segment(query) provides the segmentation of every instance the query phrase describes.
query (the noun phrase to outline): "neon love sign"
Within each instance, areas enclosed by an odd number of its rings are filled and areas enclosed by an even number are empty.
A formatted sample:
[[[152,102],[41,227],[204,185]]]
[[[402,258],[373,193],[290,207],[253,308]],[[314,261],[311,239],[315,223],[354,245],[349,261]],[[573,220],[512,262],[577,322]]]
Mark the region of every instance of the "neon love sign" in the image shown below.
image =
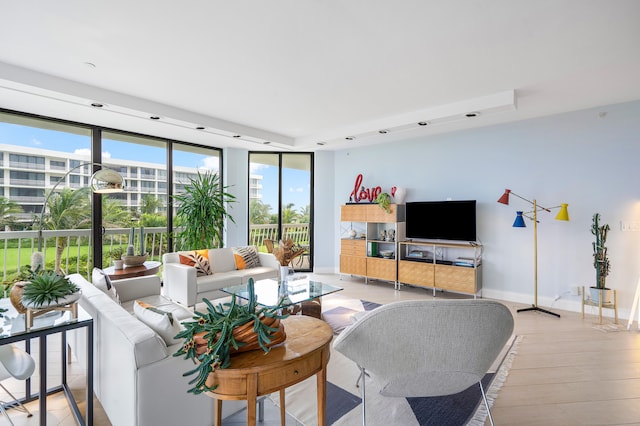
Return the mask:
[[[361,201],[365,201],[374,202],[380,193],[382,193],[382,188],[379,186],[368,188],[362,187],[363,177],[362,173],[357,175],[354,185],[354,188],[350,194],[350,198],[353,202],[357,203]],[[394,185],[391,189],[391,195],[395,197],[396,189],[397,189]]]

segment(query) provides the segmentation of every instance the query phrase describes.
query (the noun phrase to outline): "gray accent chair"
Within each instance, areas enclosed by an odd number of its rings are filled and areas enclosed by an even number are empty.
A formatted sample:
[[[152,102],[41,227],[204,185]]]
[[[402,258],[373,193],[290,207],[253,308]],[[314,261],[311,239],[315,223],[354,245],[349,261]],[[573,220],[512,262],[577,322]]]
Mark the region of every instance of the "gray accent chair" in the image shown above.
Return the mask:
[[[375,309],[363,315],[352,325],[343,331],[334,341],[333,347],[357,364],[361,371],[361,377],[370,376],[382,395],[393,397],[429,397],[459,393],[478,382],[491,424],[493,420],[481,381],[496,359],[512,334],[514,325],[513,315],[507,307],[499,302],[481,299],[475,300],[460,300],[437,300],[393,302]],[[362,409],[363,425],[366,425],[366,407],[365,380],[362,380]]]

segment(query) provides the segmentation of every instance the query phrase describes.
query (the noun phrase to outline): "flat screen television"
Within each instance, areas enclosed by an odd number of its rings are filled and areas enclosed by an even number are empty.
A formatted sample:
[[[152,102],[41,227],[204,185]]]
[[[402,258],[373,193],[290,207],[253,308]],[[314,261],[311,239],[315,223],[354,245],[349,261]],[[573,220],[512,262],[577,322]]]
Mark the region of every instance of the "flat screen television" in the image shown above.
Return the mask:
[[[476,241],[476,200],[465,200],[461,201],[432,201],[406,202],[406,237],[412,239],[443,240]]]

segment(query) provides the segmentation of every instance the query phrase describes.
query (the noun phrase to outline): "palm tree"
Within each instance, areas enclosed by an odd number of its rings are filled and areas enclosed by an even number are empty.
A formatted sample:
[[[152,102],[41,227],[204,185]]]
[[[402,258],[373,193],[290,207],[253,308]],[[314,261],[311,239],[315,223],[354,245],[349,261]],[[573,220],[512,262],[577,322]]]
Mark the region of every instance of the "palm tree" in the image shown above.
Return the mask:
[[[41,224],[43,229],[80,229],[89,227],[91,224],[91,206],[89,196],[90,192],[90,188],[82,188],[75,190],[69,188],[65,188],[58,193],[52,195],[49,199],[45,208],[49,211],[44,216]],[[61,260],[66,244],[66,239],[62,238],[56,237],[55,271],[59,273],[64,274],[61,268]]]
[[[250,203],[250,209],[249,207],[250,215],[250,224],[266,224],[270,223],[270,215],[271,205],[265,204],[260,200],[252,199]]]
[[[295,211],[294,206],[296,205],[293,203],[288,203],[284,208],[282,212],[282,223],[284,224],[297,223],[299,219],[299,213]]]
[[[142,214],[154,214],[158,212],[164,205],[163,200],[150,193],[147,193],[142,197],[140,210]]]
[[[108,227],[128,227],[131,222],[131,214],[127,209],[123,208],[119,200],[113,199],[103,195],[102,200],[102,216],[103,226]]]
[[[6,226],[11,226],[15,221],[11,213],[19,213],[23,212],[22,207],[12,200],[4,197],[0,196],[0,230],[4,230]]]

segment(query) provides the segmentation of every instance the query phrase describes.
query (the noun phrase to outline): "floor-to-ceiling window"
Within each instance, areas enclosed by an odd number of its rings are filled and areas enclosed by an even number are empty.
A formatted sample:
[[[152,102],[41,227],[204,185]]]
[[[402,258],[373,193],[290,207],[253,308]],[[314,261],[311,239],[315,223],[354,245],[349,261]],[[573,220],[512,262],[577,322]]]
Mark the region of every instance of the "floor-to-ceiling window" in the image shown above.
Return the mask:
[[[38,229],[45,199],[55,185],[57,194],[49,199],[48,204],[57,203],[67,212],[59,219],[49,207],[43,216],[43,247],[46,251],[46,267],[51,268],[55,257],[56,267],[66,273],[80,272],[88,274],[92,266],[107,266],[120,249],[125,251],[132,242],[136,252],[143,250],[158,261],[163,252],[173,250],[169,232],[172,228],[171,194],[178,190],[200,169],[207,168],[219,171],[222,167],[221,149],[194,145],[182,142],[133,134],[121,131],[4,110],[0,110],[0,242],[4,255],[0,257],[0,281],[8,281],[23,267],[30,263],[31,254],[38,249]],[[114,194],[92,196],[89,188],[92,173],[102,166],[120,172],[125,179],[125,192]]]
[[[263,251],[268,251],[268,246],[263,240],[273,240],[276,244],[281,240],[291,239],[297,246],[304,248],[304,254],[294,260],[293,267],[297,270],[311,270],[313,266],[313,246],[312,236],[313,216],[313,153],[265,153],[251,152],[249,156],[249,234],[250,244],[255,244]]]
[[[139,254],[143,251],[155,260],[160,260],[160,254],[167,251],[167,188],[166,184],[167,166],[167,142],[163,140],[120,132],[103,131],[101,141],[101,156],[102,164],[119,172],[125,179],[125,192],[121,193],[102,195],[102,225],[105,231],[103,239],[105,249],[103,259],[107,262],[128,249],[129,245],[133,246],[134,254]],[[122,231],[128,229],[129,233]]]
[[[89,246],[91,223],[91,200],[87,185],[91,172],[91,127],[75,125],[33,117],[0,112],[0,153],[2,160],[0,164],[0,229],[2,238],[0,242],[4,256],[0,256],[1,280],[17,272],[20,266],[30,264],[31,253],[40,246],[46,256],[48,268],[66,271],[76,271],[82,260],[90,257]],[[32,229],[32,234],[18,234],[19,238],[10,238],[10,231],[17,232]],[[63,234],[54,232],[63,228],[69,231]],[[55,187],[55,194],[49,195]]]

